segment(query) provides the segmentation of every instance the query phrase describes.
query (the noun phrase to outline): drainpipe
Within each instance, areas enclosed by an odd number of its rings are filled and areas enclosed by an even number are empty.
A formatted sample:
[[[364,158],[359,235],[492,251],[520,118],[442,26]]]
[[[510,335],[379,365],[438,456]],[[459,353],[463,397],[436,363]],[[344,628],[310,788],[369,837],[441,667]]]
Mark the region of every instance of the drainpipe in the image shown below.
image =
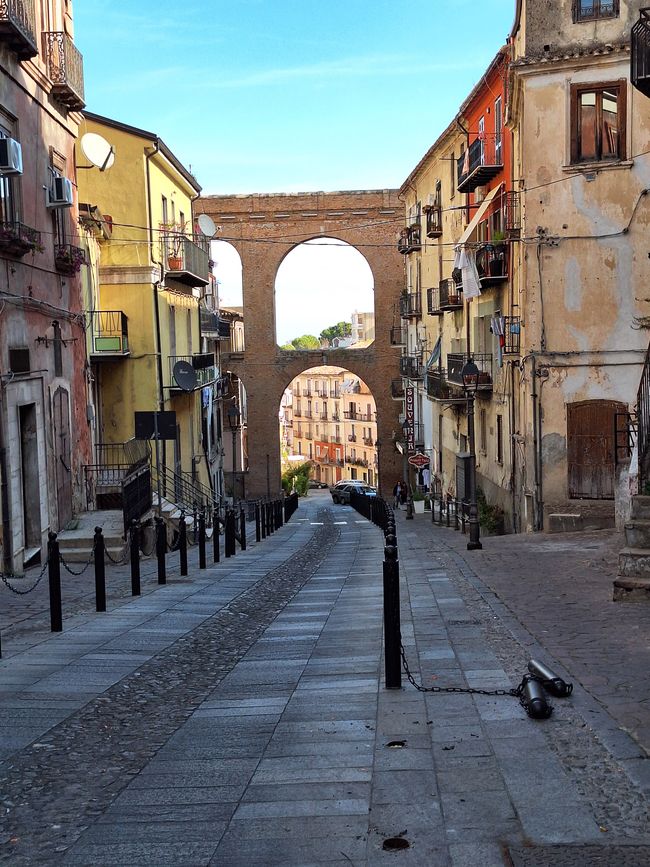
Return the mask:
[[[511,483],[513,532],[518,533],[517,502],[516,479],[516,458],[517,454],[516,450],[515,431],[516,422],[515,391],[516,380],[515,373],[515,364],[511,360],[510,365],[510,382],[511,388],[510,411],[510,421]]]
[[[534,461],[534,488],[535,492],[534,501],[535,508],[534,523],[534,530],[539,531],[543,528],[543,519],[541,493],[541,426],[539,422],[540,408],[538,403],[539,395],[537,389],[537,371],[535,354],[531,355],[532,366],[531,371],[532,385],[533,417],[533,439]]]

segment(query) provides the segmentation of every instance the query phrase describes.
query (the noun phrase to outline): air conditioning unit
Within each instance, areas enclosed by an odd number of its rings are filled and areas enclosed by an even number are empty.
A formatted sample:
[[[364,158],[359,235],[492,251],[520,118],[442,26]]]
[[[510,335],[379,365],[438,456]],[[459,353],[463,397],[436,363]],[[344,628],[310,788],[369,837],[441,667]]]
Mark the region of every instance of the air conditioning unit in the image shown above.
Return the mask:
[[[486,188],[483,186],[477,186],[474,191],[474,200],[475,204],[479,204],[485,199],[486,195]]]
[[[0,138],[0,176],[23,175],[22,151],[21,144],[17,141],[11,138]]]
[[[69,179],[59,176],[55,176],[52,180],[52,185],[47,191],[47,199],[46,204],[48,208],[64,208],[73,206],[73,187],[72,183]]]

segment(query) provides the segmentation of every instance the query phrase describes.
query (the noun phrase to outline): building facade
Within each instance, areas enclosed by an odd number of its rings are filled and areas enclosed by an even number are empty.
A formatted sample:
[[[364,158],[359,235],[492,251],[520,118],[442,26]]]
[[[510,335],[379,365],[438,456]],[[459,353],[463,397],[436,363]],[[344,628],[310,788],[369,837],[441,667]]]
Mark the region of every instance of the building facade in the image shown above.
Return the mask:
[[[84,101],[83,61],[74,43],[71,4],[62,0],[35,3],[9,2],[0,5],[0,190],[0,495],[2,569],[21,573],[24,566],[45,556],[48,532],[63,529],[81,508],[83,497],[83,467],[90,459],[92,413],[85,360],[85,322],[82,304],[81,273],[87,266],[79,224],[76,185],[75,145]]]

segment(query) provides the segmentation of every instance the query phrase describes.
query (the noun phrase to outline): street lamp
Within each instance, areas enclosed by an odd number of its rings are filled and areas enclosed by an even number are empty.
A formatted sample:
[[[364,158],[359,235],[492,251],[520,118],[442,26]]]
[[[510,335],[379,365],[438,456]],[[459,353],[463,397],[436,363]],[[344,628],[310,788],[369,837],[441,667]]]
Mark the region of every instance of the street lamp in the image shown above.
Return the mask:
[[[233,506],[236,499],[235,495],[236,481],[236,437],[240,424],[240,415],[237,403],[232,403],[229,408],[227,414],[228,421],[232,434],[232,486]]]
[[[403,461],[403,480],[407,487],[406,514],[406,519],[413,520],[413,504],[411,488],[408,469],[408,447],[410,427],[410,422],[406,420],[402,424],[404,442]]]
[[[480,540],[480,527],[478,517],[476,482],[476,464],[474,418],[474,402],[478,386],[479,370],[471,357],[461,370],[464,391],[467,399],[468,432],[470,456],[469,467],[470,502],[469,509],[469,540],[467,544],[467,550],[473,550],[483,549]]]

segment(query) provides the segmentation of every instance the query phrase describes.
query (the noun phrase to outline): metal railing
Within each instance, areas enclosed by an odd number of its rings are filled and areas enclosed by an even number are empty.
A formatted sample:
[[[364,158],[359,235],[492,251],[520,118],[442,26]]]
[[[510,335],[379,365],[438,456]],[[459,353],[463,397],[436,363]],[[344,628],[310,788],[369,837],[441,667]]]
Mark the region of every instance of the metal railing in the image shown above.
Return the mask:
[[[426,233],[428,238],[436,238],[442,236],[442,210],[441,205],[437,205],[426,212]]]
[[[390,330],[390,345],[395,346],[401,346],[406,345],[407,339],[407,329],[402,326],[393,326]]]
[[[458,179],[457,188],[459,192],[469,192],[494,177],[503,167],[503,139],[501,134],[492,133],[483,135],[474,140],[458,161]]]
[[[630,458],[638,441],[638,419],[636,413],[632,412],[617,412],[614,417],[614,449],[615,467],[625,460]]]
[[[81,110],[85,107],[83,65],[83,57],[68,34],[62,31],[43,32],[44,50],[49,77],[52,82],[54,96],[71,110]]]
[[[9,254],[20,257],[31,251],[41,248],[41,233],[37,230],[25,225],[18,221],[8,221],[6,222],[0,222],[0,249]]]
[[[142,517],[151,507],[150,447],[148,441],[132,439],[122,443],[99,443],[95,445],[94,464],[84,466],[84,477],[87,509],[121,509],[123,513],[124,527],[125,534],[132,519]]]
[[[484,353],[476,354],[459,353],[461,354],[447,354],[447,370],[448,382],[463,389],[462,369],[471,358],[479,369],[478,384],[478,391],[492,390],[493,385],[492,372],[492,367],[493,355]]]
[[[34,57],[38,52],[36,36],[35,13],[35,5],[34,0],[0,0],[0,42],[7,42],[17,54],[19,59],[24,60]]]
[[[504,319],[504,344],[503,351],[505,355],[519,355],[521,342],[521,319],[517,316],[506,316]]]
[[[505,193],[504,200],[505,231],[508,236],[518,235],[521,229],[521,206],[520,193],[517,191],[509,191]]]
[[[113,356],[118,355],[125,355],[129,353],[128,332],[128,318],[123,311],[92,311],[91,316],[91,328],[92,354],[100,355],[105,354]]]
[[[408,293],[401,296],[399,300],[399,313],[402,318],[419,317],[422,313],[421,297],[419,293]]]
[[[440,292],[439,288],[433,287],[427,289],[427,311],[429,315],[441,315],[442,311],[440,307]]]
[[[638,446],[638,465],[639,491],[643,491],[643,485],[647,478],[648,453],[650,448],[650,345],[645,356],[644,365],[637,394]]]
[[[435,370],[427,372],[426,379],[426,391],[429,398],[436,401],[454,403],[464,403],[466,399],[458,394],[457,390],[451,388],[447,378],[447,370],[439,368]]]
[[[180,389],[179,384],[175,381],[173,373],[175,364],[179,361],[184,361],[191,365],[196,375],[196,383],[192,391],[208,385],[216,381],[217,377],[217,370],[213,353],[201,353],[201,354],[178,356],[169,356],[169,378],[167,387],[176,390]]]
[[[421,379],[423,374],[423,366],[421,358],[418,356],[405,356],[400,357],[400,374],[404,377],[410,379]]]
[[[440,310],[452,310],[462,308],[463,304],[462,285],[457,283],[451,278],[446,278],[441,281],[439,285],[439,304]]]
[[[161,241],[165,260],[168,266],[167,276],[174,281],[193,286],[206,286],[210,281],[210,272],[208,247],[206,239],[189,238],[180,232],[169,231],[161,233]]]
[[[494,283],[501,282],[508,279],[509,272],[508,268],[509,264],[509,248],[507,244],[499,243],[492,243],[488,242],[476,251],[476,263],[482,287],[486,287]]]

